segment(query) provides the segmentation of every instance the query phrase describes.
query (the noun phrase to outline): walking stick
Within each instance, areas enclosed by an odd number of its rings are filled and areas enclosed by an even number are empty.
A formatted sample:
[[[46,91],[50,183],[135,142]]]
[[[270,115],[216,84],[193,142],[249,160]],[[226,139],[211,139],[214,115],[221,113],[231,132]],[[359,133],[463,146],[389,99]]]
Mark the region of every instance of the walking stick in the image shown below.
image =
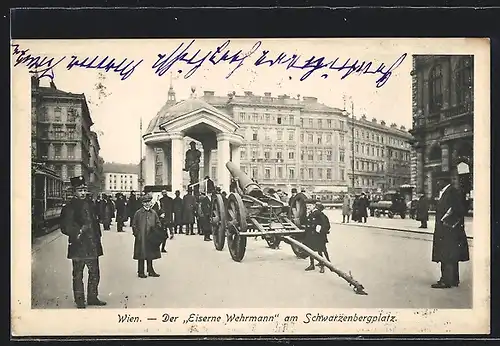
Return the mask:
[[[285,242],[290,243],[299,247],[306,252],[311,256],[323,264],[335,273],[340,277],[349,283],[349,285],[354,287],[353,289],[356,294],[363,295],[368,295],[364,290],[363,284],[361,284],[352,277],[351,273],[347,274],[338,269],[334,267],[332,263],[320,256],[315,252],[305,245],[289,236],[282,236],[282,238]]]

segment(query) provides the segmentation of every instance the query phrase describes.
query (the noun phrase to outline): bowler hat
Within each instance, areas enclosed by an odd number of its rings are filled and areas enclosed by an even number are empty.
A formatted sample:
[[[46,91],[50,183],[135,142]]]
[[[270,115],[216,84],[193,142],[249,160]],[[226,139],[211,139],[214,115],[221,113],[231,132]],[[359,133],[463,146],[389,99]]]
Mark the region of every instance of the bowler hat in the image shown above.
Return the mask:
[[[76,176],[78,177],[74,177],[70,178],[70,182],[72,187],[75,188],[83,187],[87,187],[85,180],[86,179],[82,176]]]
[[[291,192],[293,193],[297,193],[297,189],[296,188],[292,188]]]

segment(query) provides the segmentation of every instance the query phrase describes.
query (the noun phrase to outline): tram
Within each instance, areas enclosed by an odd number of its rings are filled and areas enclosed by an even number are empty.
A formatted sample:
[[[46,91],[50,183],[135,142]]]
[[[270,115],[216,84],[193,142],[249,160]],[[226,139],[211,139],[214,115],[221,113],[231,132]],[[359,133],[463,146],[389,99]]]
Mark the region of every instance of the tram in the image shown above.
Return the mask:
[[[63,205],[63,180],[57,173],[41,164],[36,163],[32,163],[32,221],[32,236],[38,236],[48,233],[59,227],[61,212]]]

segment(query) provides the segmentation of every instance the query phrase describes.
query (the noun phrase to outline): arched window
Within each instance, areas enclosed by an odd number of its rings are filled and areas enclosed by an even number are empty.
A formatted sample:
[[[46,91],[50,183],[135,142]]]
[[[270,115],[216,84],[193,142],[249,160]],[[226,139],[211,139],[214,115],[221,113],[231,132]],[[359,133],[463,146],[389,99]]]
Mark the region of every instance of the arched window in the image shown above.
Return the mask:
[[[441,149],[438,145],[434,145],[430,150],[428,160],[430,161],[434,161],[441,160]]]
[[[429,77],[429,90],[430,94],[429,103],[430,111],[433,112],[440,110],[442,106],[443,102],[443,88],[442,81],[443,83],[442,69],[441,65],[436,65],[431,69]]]
[[[456,82],[457,104],[459,105],[463,103],[471,101],[472,87],[473,70],[471,57],[465,57],[460,59],[455,70]]]

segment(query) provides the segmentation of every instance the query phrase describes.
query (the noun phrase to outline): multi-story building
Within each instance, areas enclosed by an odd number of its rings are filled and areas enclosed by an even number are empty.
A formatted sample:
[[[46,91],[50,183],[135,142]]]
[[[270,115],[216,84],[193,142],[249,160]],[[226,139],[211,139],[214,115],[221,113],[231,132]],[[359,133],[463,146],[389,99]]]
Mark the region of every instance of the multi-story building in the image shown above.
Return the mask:
[[[354,117],[354,125],[352,116],[347,125],[350,127],[349,136],[349,147],[351,151],[351,160],[348,173],[349,181],[349,186],[357,192],[362,191],[379,192],[398,187],[402,185],[410,183],[410,176],[411,146],[409,143],[412,137],[403,125],[399,127],[394,123],[389,126],[383,120],[379,123],[375,117],[371,121],[366,118],[366,115],[362,115],[360,119]],[[352,130],[354,126],[354,147],[352,145]],[[352,179],[354,173],[354,187]]]
[[[114,195],[117,193],[121,193],[127,196],[132,191],[139,191],[139,166],[135,164],[106,163],[103,165],[104,183],[104,193]]]
[[[99,154],[100,148],[98,137],[97,133],[92,131],[91,134],[90,169],[89,190],[92,194],[97,194],[101,192],[102,170],[101,162]]]
[[[91,128],[93,124],[86,99],[84,94],[76,94],[58,90],[52,81],[49,86],[41,86],[39,79],[33,76],[32,81],[32,138],[33,150],[32,155],[33,159],[44,164],[55,171],[63,178],[66,187],[70,186],[69,179],[74,176],[83,175],[86,181],[90,181],[91,165]]]
[[[202,97],[206,102],[227,114],[240,126],[239,132],[244,138],[244,143],[240,150],[240,165],[243,171],[256,180],[264,187],[270,187],[288,190],[292,187],[302,188],[316,196],[330,197],[339,192],[347,191],[352,185],[352,167],[351,132],[352,118],[343,110],[322,104],[314,97],[291,97],[287,95],[272,96],[267,92],[260,96],[248,91],[243,95],[229,94],[225,96],[217,96],[211,91],[205,91]],[[406,143],[411,136],[403,127],[385,126],[385,122],[368,121],[364,115],[360,120],[354,120],[355,131],[354,170],[356,190],[385,189],[399,184],[408,183],[410,179],[410,146]],[[210,170],[212,179],[217,183],[217,155],[212,153]],[[157,155],[156,184],[161,182],[161,158]],[[167,106],[176,104],[175,93],[172,86],[169,91]],[[185,139],[186,150],[191,139]],[[201,144],[197,143],[198,148],[202,151]],[[186,173],[184,184],[188,183]],[[392,156],[386,156],[390,152]]]
[[[440,177],[451,178],[452,183],[463,192],[464,199],[469,201],[468,206],[472,208],[473,187],[472,183],[473,169],[473,56],[446,55],[442,56],[435,55],[413,56],[412,84],[413,94],[413,127],[411,131],[415,139],[414,144],[416,155],[416,167],[412,178],[418,190],[423,191],[433,200],[438,194],[436,183]]]

